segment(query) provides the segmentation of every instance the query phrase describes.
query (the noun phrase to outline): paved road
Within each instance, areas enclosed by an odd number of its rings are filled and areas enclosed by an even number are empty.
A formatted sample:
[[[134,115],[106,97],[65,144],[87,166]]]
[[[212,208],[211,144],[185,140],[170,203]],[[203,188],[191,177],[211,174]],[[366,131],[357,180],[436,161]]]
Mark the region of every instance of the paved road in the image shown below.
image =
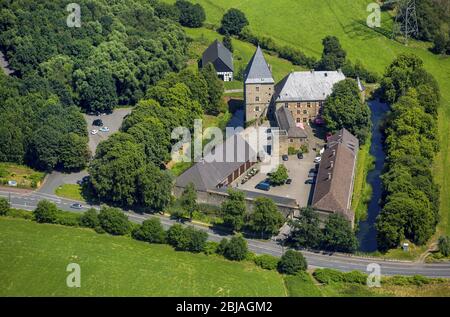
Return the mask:
[[[376,263],[380,264],[382,275],[413,275],[418,274],[430,277],[441,277],[450,278],[450,263],[428,264],[418,263],[403,261],[392,261],[375,258],[366,258],[347,255],[343,255],[335,254],[331,255],[302,251],[311,267],[331,268],[343,271],[347,271],[356,270],[366,272],[367,264]],[[76,211],[69,206],[76,201],[60,198],[56,196],[40,192],[10,192],[4,188],[0,188],[0,196],[9,198],[13,207],[29,210],[33,210],[40,200],[46,199],[55,203],[62,210]],[[249,249],[258,254],[268,254],[280,257],[285,249],[274,241],[267,241],[269,242],[248,239]],[[151,217],[158,217],[165,228],[172,226],[176,221],[170,219],[164,216],[156,215],[142,215],[131,212],[127,212],[129,219],[134,222],[139,223]],[[223,237],[228,237],[227,234],[216,232],[206,227],[194,224],[199,229],[207,231],[209,236],[209,240],[219,242]],[[99,206],[86,206],[80,211],[84,211],[91,207],[99,209]]]

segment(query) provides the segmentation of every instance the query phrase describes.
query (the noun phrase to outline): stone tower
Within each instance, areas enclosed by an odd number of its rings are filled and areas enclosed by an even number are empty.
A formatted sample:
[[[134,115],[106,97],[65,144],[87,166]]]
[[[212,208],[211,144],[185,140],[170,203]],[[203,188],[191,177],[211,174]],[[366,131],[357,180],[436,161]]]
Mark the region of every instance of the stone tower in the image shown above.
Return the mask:
[[[246,123],[252,122],[266,115],[274,93],[274,80],[270,69],[263,55],[261,48],[259,46],[248,64],[245,72],[244,89],[245,113],[245,119]]]

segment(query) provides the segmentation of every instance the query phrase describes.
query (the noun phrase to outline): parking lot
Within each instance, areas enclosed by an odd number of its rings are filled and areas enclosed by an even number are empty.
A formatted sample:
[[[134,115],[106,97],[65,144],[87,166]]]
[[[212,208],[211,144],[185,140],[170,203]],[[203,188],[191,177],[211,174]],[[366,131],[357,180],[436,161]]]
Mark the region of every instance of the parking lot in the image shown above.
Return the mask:
[[[88,126],[89,138],[89,148],[94,156],[97,147],[100,142],[107,139],[109,136],[120,129],[123,119],[127,115],[132,111],[132,108],[123,108],[114,110],[112,114],[102,115],[97,116],[84,114]],[[101,119],[103,123],[103,127],[109,127],[109,132],[103,132],[99,131],[100,127],[92,125],[94,120]],[[94,135],[91,132],[93,129],[98,130],[98,133]]]
[[[310,179],[308,176],[310,169],[315,168],[314,158],[316,156],[314,152],[304,154],[304,159],[298,159],[296,155],[289,156],[289,161],[282,161],[280,157],[280,163],[284,165],[288,169],[289,178],[292,179],[292,183],[279,186],[271,186],[270,191],[265,191],[254,188],[256,185],[268,178],[267,174],[260,172],[248,180],[245,184],[241,184],[242,177],[235,181],[234,186],[238,188],[254,192],[295,199],[300,206],[303,207],[307,206],[312,194],[311,191],[313,185],[305,184],[305,180]]]

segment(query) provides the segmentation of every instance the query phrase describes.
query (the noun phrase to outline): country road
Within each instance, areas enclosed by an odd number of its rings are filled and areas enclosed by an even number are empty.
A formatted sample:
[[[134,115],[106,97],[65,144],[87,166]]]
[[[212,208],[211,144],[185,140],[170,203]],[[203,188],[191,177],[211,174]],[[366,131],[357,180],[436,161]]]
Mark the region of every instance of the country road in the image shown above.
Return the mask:
[[[382,275],[414,275],[418,274],[430,277],[437,277],[450,278],[450,263],[444,263],[428,264],[404,261],[384,260],[380,258],[369,258],[338,254],[331,254],[317,253],[306,251],[302,251],[308,262],[311,267],[331,268],[343,271],[350,271],[355,270],[366,272],[368,264],[375,263],[380,265]],[[70,205],[76,201],[61,198],[57,196],[40,192],[25,192],[11,191],[6,188],[0,188],[0,195],[10,200],[12,207],[29,210],[33,210],[39,201],[46,199],[56,204],[60,209],[69,211],[80,212],[71,208]],[[260,254],[268,254],[280,257],[285,249],[281,245],[274,241],[263,241],[247,239],[249,248],[253,252]],[[151,217],[156,217],[160,219],[163,226],[167,228],[178,222],[165,216],[159,215],[144,215],[131,212],[125,212],[131,221],[139,223]],[[210,241],[219,241],[225,237],[229,237],[228,234],[215,231],[207,227],[196,224],[189,224],[208,233]],[[81,211],[84,211],[91,207],[99,209],[99,206],[85,206]]]

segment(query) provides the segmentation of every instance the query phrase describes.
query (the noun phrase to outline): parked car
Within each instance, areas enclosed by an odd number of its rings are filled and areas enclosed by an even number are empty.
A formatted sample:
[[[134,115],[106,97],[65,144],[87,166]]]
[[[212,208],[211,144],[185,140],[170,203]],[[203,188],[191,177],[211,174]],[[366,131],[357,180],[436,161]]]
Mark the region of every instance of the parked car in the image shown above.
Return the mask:
[[[96,135],[98,132],[99,131],[95,129],[94,128],[91,132],[92,135]]]
[[[255,188],[261,190],[265,191],[269,191],[270,189],[270,184],[266,182],[261,182],[255,186]]]
[[[288,161],[289,158],[288,155],[282,155],[282,160],[284,161]]]
[[[103,127],[99,129],[101,132],[108,132],[111,130],[107,127]]]
[[[310,184],[311,185],[315,183],[313,179],[307,179],[305,182],[305,184]]]
[[[292,183],[292,179],[287,179],[286,181],[286,185],[287,183],[288,185]]]
[[[321,157],[319,157],[321,156],[317,157],[314,159],[314,163],[320,163],[321,161]]]
[[[74,209],[81,209],[84,207],[82,205],[78,203],[75,203],[70,206],[70,207]]]
[[[103,126],[103,121],[100,119],[95,119],[93,122],[93,126],[99,126],[99,127]]]
[[[316,176],[316,172],[315,171],[313,172],[310,171],[308,174],[308,177],[312,178]]]
[[[300,152],[298,153],[297,154],[298,159],[303,159],[304,158],[303,153]]]

